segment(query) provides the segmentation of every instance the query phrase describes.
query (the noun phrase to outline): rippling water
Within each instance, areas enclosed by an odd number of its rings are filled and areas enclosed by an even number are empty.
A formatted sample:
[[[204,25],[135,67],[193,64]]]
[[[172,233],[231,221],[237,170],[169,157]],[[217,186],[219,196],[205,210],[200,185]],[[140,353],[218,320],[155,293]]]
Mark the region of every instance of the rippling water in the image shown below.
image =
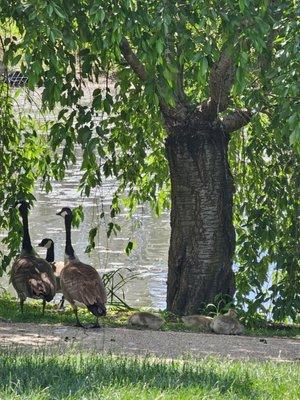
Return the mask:
[[[78,165],[68,170],[66,178],[61,182],[55,182],[51,193],[47,194],[37,186],[35,194],[37,201],[29,216],[29,224],[32,243],[36,245],[43,237],[51,237],[55,243],[55,260],[62,260],[64,253],[64,244],[65,236],[63,219],[54,214],[62,207],[67,206],[73,207],[83,205],[84,215],[84,220],[78,229],[72,228],[72,240],[75,251],[81,261],[92,264],[101,274],[121,268],[130,268],[133,274],[138,274],[135,278],[127,283],[124,288],[125,301],[132,306],[146,306],[165,309],[167,265],[167,257],[170,233],[169,220],[169,214],[165,213],[159,218],[155,217],[147,205],[139,207],[131,220],[126,217],[126,210],[117,216],[115,220],[122,228],[117,237],[113,236],[107,240],[105,223],[98,218],[103,209],[108,211],[115,187],[114,180],[106,180],[96,193],[89,198],[82,198],[77,190],[81,174]],[[91,228],[98,225],[100,221],[100,232],[96,241],[96,247],[89,256],[84,252],[88,242],[88,233]],[[124,251],[129,239],[136,243],[136,247],[128,257]],[[46,250],[38,248],[39,255],[45,256]],[[122,269],[121,273],[127,276],[132,274]],[[7,278],[4,285],[7,286]]]

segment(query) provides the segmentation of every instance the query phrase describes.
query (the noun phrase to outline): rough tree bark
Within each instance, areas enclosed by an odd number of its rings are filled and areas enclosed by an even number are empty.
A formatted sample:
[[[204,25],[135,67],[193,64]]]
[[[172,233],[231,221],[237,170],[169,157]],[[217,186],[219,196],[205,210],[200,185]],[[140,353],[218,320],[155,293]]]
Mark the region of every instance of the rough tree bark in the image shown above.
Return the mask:
[[[157,92],[160,102],[160,108],[168,135],[165,146],[170,170],[171,188],[171,236],[169,254],[167,290],[167,309],[177,314],[191,314],[200,312],[208,303],[213,303],[218,296],[229,300],[234,295],[235,289],[234,274],[232,270],[232,262],[235,246],[235,233],[232,220],[232,212],[234,185],[228,162],[227,151],[230,133],[249,123],[252,115],[249,110],[238,109],[222,118],[218,115],[227,109],[230,102],[230,91],[234,82],[235,69],[228,50],[225,48],[220,51],[220,57],[212,67],[209,84],[210,97],[196,107],[188,103],[183,90],[183,73],[178,78],[178,87],[174,90],[175,106],[169,107],[160,95],[159,85],[157,81]],[[127,39],[122,39],[120,46],[121,51],[125,59],[142,82],[148,80],[147,70],[134,53]]]
[[[218,295],[232,297],[235,291],[234,276],[231,268],[235,245],[235,235],[232,220],[232,201],[234,188],[233,181],[227,159],[228,136],[220,127],[216,128],[211,127],[209,123],[202,122],[198,117],[175,129],[169,128],[169,136],[166,142],[166,151],[169,164],[171,181],[171,236],[169,254],[167,305],[168,310],[178,314],[191,314],[198,313],[208,303],[213,303]]]

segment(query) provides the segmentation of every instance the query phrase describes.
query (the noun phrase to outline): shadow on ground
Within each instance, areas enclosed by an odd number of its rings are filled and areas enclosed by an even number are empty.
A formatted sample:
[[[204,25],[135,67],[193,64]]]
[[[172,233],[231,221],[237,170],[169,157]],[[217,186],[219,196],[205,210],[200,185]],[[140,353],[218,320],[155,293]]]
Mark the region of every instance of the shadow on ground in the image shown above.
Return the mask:
[[[0,392],[12,393],[22,395],[40,392],[47,389],[48,398],[63,398],[77,394],[88,395],[91,391],[103,390],[107,387],[114,387],[118,389],[128,386],[130,387],[153,388],[163,391],[177,389],[192,388],[204,388],[208,391],[213,390],[221,394],[229,392],[237,398],[261,398],[268,393],[258,389],[253,377],[250,377],[246,370],[241,372],[239,364],[228,364],[228,368],[219,368],[216,360],[208,360],[199,363],[191,362],[156,362],[146,357],[143,361],[136,358],[127,358],[108,356],[55,356],[48,356],[39,354],[21,355],[5,352],[0,355]]]

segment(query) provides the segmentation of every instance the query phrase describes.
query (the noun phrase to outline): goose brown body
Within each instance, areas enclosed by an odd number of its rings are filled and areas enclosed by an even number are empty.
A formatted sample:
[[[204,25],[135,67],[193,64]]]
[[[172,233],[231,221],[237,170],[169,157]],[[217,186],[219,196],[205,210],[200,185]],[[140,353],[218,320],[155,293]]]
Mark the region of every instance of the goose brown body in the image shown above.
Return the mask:
[[[22,250],[20,256],[15,261],[11,269],[10,280],[17,293],[20,300],[21,310],[23,313],[23,304],[27,297],[43,300],[43,313],[45,307],[46,301],[48,302],[52,300],[55,295],[56,289],[56,280],[51,265],[45,260],[37,256],[32,248],[31,243],[28,226],[28,211],[29,207],[28,203],[22,200],[16,204],[20,204],[19,209],[23,224],[23,233]]]
[[[66,238],[65,251],[65,265],[60,274],[60,281],[63,294],[66,299],[70,302],[76,317],[77,325],[82,326],[79,320],[77,310],[77,303],[84,304],[92,314],[96,315],[96,322],[95,327],[99,327],[98,318],[106,315],[106,305],[107,297],[105,288],[100,276],[96,270],[93,267],[78,260],[73,249],[71,241],[71,230],[72,212],[70,208],[65,207],[57,214],[63,217],[65,221]]]
[[[106,314],[105,304],[107,299],[105,288],[99,275],[95,269],[91,266],[76,260],[65,261],[65,266],[61,272],[60,278],[62,290],[66,299],[72,304],[75,304],[76,302],[84,304],[95,316],[102,316]]]
[[[33,255],[21,254],[18,259],[14,263],[11,270],[11,276],[10,280],[17,293],[20,300],[24,300],[28,297],[36,299],[44,299],[47,301],[51,301],[55,295],[56,289],[55,279],[53,271],[49,263],[44,260]]]

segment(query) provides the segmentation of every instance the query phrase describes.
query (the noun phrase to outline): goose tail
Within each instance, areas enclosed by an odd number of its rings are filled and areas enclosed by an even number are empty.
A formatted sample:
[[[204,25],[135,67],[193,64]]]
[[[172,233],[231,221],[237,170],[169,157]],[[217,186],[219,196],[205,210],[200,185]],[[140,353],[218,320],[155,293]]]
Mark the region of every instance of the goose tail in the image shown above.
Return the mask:
[[[106,309],[105,305],[98,301],[96,303],[92,304],[88,304],[87,307],[90,312],[97,317],[105,316],[106,314]]]

